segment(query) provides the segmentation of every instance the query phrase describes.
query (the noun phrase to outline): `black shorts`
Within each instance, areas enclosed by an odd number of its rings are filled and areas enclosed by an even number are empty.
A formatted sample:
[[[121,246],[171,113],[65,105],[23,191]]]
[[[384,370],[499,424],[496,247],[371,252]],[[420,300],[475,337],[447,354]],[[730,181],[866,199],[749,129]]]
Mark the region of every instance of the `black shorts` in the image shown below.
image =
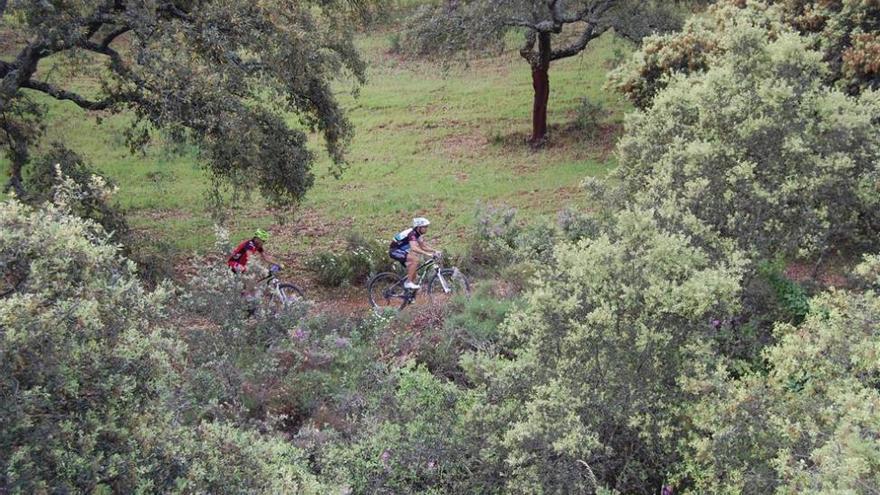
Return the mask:
[[[408,253],[408,251],[401,249],[391,249],[389,252],[389,256],[393,259],[397,261],[406,266],[406,262]]]

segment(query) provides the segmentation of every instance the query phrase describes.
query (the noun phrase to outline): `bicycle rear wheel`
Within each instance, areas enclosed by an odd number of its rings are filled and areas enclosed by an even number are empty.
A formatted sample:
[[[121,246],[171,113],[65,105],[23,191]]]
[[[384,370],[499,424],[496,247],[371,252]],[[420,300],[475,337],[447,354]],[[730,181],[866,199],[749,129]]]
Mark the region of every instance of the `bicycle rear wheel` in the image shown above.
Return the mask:
[[[384,272],[376,275],[369,281],[368,290],[370,303],[376,312],[380,314],[387,308],[396,310],[401,309],[409,302],[407,292],[403,285],[404,279],[396,274],[389,272]]]
[[[444,268],[432,277],[429,283],[427,293],[429,300],[432,304],[446,304],[451,298],[461,295],[468,296],[470,293],[470,286],[465,276],[456,268]],[[446,284],[446,288],[440,280],[441,275]]]

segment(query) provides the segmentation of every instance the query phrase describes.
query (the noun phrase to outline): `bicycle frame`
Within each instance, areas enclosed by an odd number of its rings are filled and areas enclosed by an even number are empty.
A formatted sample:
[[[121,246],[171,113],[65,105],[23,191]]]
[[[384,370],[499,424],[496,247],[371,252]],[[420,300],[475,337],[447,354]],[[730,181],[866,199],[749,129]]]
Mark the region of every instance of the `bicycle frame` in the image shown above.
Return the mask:
[[[268,275],[262,278],[258,279],[255,283],[255,287],[265,281],[266,285],[272,290],[279,299],[283,299],[283,295],[279,288],[281,282],[276,275],[277,272],[270,270]]]
[[[444,293],[449,293],[451,290],[446,280],[442,274],[442,267],[437,260],[432,258],[418,266],[417,271],[417,284],[421,286],[424,282],[430,272],[431,265],[434,265],[436,269],[436,275],[440,282]],[[412,302],[414,299],[418,289],[405,289],[405,296],[408,302]],[[406,276],[401,278],[401,284],[406,280]]]

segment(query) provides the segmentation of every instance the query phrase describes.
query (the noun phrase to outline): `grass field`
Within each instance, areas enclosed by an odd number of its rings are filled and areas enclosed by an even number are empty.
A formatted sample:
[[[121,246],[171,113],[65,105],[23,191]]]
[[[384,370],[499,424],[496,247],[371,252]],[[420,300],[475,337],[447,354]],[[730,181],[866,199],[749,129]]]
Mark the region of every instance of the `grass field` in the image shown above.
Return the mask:
[[[609,64],[630,48],[608,35],[593,42],[582,55],[555,63],[551,69],[550,145],[537,153],[523,145],[530,128],[532,92],[529,67],[513,50],[493,58],[445,68],[422,62],[406,61],[388,52],[390,31],[361,36],[359,43],[369,64],[369,80],[354,98],[351,83],[339,82],[339,98],[357,129],[348,157],[351,164],[341,179],[332,178],[320,138],[312,137],[313,147],[321,158],[315,170],[317,182],[296,212],[269,212],[257,197],[239,203],[226,226],[234,240],[247,235],[256,226],[265,226],[276,235],[275,248],[287,257],[298,256],[343,239],[349,229],[377,238],[388,238],[416,215],[431,217],[435,225],[432,233],[441,245],[459,247],[470,230],[477,202],[504,203],[518,208],[526,215],[550,215],[568,205],[587,206],[577,184],[586,176],[604,174],[615,165],[612,150],[627,105],[621,98],[602,89]],[[51,116],[48,127],[48,141],[61,141],[76,150],[120,185],[119,200],[129,211],[134,226],[186,253],[206,253],[213,245],[214,221],[204,196],[209,181],[195,160],[195,150],[171,151],[157,144],[141,155],[131,155],[121,137],[128,116],[111,116],[99,124],[72,104],[46,100]],[[603,105],[602,129],[590,140],[571,125],[583,97]],[[77,83],[88,87],[91,81],[79,79]]]

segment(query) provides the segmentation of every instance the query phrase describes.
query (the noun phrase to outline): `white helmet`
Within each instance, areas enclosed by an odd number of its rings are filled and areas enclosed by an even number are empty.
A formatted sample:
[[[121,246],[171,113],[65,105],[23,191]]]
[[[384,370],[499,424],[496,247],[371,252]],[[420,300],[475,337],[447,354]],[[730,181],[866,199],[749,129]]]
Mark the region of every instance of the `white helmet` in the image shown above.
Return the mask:
[[[418,217],[413,219],[413,227],[415,228],[420,227],[427,226],[430,224],[429,220],[423,217]]]

